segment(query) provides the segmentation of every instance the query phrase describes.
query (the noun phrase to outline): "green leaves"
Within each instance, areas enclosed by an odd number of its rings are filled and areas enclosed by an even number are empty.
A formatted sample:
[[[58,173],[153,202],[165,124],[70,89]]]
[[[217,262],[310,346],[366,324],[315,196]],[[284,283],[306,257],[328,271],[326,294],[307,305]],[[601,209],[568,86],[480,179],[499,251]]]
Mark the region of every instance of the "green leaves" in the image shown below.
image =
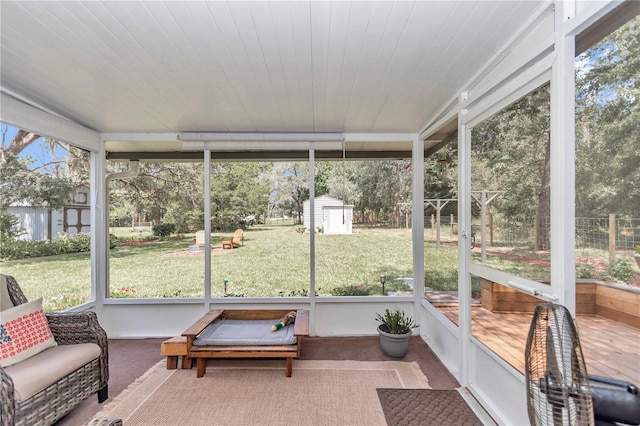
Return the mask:
[[[396,307],[392,312],[388,307],[385,311],[384,315],[376,314],[376,320],[382,324],[382,330],[391,334],[404,334],[408,333],[417,326],[411,317],[407,316],[403,311]]]
[[[63,177],[56,177],[52,175],[30,170],[30,166],[32,162],[29,158],[23,159],[9,152],[4,152],[4,161],[0,161],[0,197],[0,207],[4,210],[13,203],[25,203],[35,206],[44,206],[55,209],[63,206],[74,186],[70,179]]]
[[[576,216],[592,217],[603,216],[613,212],[633,217],[640,215],[640,205],[637,200],[640,196],[640,137],[640,17],[635,17],[578,58],[579,63],[583,64],[576,81],[576,194]]]

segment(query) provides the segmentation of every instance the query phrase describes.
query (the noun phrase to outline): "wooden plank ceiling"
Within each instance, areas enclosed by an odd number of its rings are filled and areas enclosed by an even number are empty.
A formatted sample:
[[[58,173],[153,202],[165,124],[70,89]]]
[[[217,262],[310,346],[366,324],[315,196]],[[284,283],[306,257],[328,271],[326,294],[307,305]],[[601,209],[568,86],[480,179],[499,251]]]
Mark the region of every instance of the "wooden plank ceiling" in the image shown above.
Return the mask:
[[[266,2],[147,2],[143,1],[47,2],[1,1],[1,87],[4,92],[103,133],[174,133],[185,131],[278,132],[416,133],[448,104],[481,67],[526,21],[542,3],[537,1],[462,1],[312,2],[290,1]]]

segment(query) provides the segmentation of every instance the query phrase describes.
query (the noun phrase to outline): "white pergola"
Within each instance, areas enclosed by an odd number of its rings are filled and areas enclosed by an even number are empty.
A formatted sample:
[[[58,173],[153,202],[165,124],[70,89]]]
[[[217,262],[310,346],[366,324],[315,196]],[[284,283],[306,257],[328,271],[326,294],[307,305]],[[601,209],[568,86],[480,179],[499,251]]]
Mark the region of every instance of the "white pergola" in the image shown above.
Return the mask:
[[[51,2],[1,1],[0,121],[81,147],[91,151],[92,239],[92,301],[80,308],[95,310],[110,337],[175,336],[205,311],[223,304],[244,307],[292,305],[309,309],[313,335],[363,335],[375,333],[374,313],[391,304],[413,311],[420,324],[419,333],[455,376],[500,424],[527,424],[524,377],[471,336],[471,274],[527,291],[543,291],[575,312],[574,205],[563,200],[574,200],[574,56],[596,41],[635,5],[631,2],[577,0],[559,1],[403,1],[143,2]],[[311,276],[309,298],[221,300],[212,298],[206,282],[204,299],[133,300],[104,298],[108,282],[106,178],[105,160],[205,159],[205,194],[209,194],[208,160],[268,156],[272,158],[309,158],[310,167],[319,155],[337,155],[343,148],[362,158],[408,157],[413,159],[413,256],[415,292],[413,297],[322,298],[314,296],[314,272]],[[425,159],[457,135],[459,148],[458,207],[461,239],[471,233],[470,130],[485,118],[547,82],[551,82],[551,229],[552,235],[551,292],[541,284],[472,263],[466,243],[459,246],[460,327],[455,326],[424,299],[423,176]],[[210,256],[205,262],[205,282],[210,268]],[[211,216],[205,200],[205,217]],[[311,233],[312,265],[314,239]]]

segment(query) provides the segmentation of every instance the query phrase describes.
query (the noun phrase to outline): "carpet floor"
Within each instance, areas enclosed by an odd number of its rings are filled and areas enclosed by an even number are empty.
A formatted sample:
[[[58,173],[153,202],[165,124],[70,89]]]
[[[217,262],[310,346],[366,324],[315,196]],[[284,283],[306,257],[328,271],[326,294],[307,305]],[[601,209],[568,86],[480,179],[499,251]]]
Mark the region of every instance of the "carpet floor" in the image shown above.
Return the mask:
[[[443,426],[447,425],[464,426],[482,426],[483,424],[464,400],[457,390],[407,389],[395,389],[378,389],[378,395],[388,426],[411,426],[434,425]]]
[[[194,370],[166,370],[162,362],[155,366],[139,380],[108,404],[95,416],[122,419],[127,426],[154,426],[190,424],[197,425],[258,425],[262,426],[297,425],[304,426],[327,425],[386,425],[385,416],[379,403],[376,389],[380,387],[405,388],[429,388],[428,381],[415,362],[381,361],[332,361],[294,360],[293,373],[290,378],[285,377],[283,360],[210,360],[204,377],[197,378]]]
[[[160,355],[160,344],[164,339],[115,339],[109,340],[109,365],[110,369],[109,398],[106,403],[116,397],[132,383],[153,366],[163,359]],[[382,361],[388,360],[380,348],[378,336],[361,336],[357,337],[312,337],[304,340],[301,360],[337,360]],[[434,389],[456,389],[459,384],[420,337],[414,336],[411,340],[409,350],[403,362],[415,362],[429,379],[430,386]],[[102,409],[104,404],[97,404],[97,397],[90,397],[57,423],[57,426],[80,426]]]

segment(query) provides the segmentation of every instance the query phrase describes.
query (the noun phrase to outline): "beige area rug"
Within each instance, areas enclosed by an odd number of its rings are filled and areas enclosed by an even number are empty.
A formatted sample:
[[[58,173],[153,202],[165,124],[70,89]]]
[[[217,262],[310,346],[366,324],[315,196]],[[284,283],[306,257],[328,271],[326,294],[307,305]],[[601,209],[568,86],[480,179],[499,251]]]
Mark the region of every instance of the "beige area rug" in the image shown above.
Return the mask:
[[[377,388],[430,388],[428,381],[416,362],[382,361],[373,362],[357,361],[334,361],[294,360],[292,377],[285,378],[285,360],[210,360],[204,377],[196,379],[196,370],[166,370],[164,361],[158,363],[99,412],[96,417],[121,418],[125,425],[386,425],[385,416],[378,399]]]

